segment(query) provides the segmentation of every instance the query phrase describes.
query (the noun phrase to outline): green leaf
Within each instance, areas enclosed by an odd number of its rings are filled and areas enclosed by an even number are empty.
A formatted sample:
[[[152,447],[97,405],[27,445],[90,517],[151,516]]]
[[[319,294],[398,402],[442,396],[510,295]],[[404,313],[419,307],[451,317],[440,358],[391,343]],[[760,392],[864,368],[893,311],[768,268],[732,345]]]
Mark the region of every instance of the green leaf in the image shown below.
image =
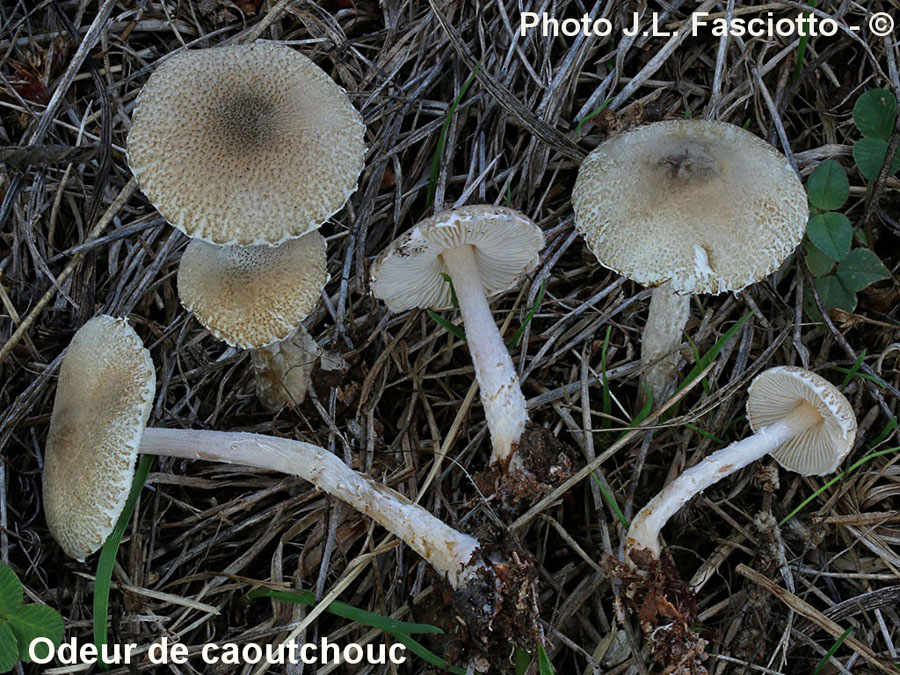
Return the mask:
[[[535,315],[542,303],[546,287],[545,280],[542,279],[538,292],[531,308],[520,326],[517,330],[509,344],[508,349],[511,350],[517,346],[523,335],[525,330]]]
[[[848,291],[837,277],[829,275],[815,280],[815,285],[824,306],[826,310],[837,309],[841,309],[848,312],[854,311],[856,307],[857,301],[855,293]]]
[[[22,605],[23,599],[23,591],[22,586],[18,578],[11,568],[0,560],[0,617],[8,615],[14,612]]]
[[[829,649],[819,662],[814,670],[812,675],[818,675],[847,638],[851,635],[854,630],[854,626],[849,626]]]
[[[834,261],[816,248],[811,242],[807,241],[805,245],[805,258],[806,264],[811,274],[815,277],[821,277],[830,273],[835,265]]]
[[[843,392],[847,386],[858,373],[861,366],[864,361],[867,351],[864,347],[852,366],[846,374],[844,379],[839,387],[840,391]]]
[[[845,215],[837,212],[831,211],[813,216],[809,221],[807,229],[807,235],[810,240],[820,252],[837,262],[843,260],[848,254],[851,248],[853,232],[852,224]]]
[[[864,177],[870,181],[876,180],[884,163],[888,145],[886,141],[874,138],[863,138],[856,142],[853,148],[854,159]],[[900,153],[896,153],[889,176],[895,174],[900,168]]]
[[[590,112],[578,122],[576,128],[577,135],[580,139],[582,136],[582,129],[583,125],[595,117],[603,111],[614,98],[610,96],[598,107]]]
[[[545,649],[543,645],[538,644],[537,651],[540,675],[555,675],[555,671],[553,668]]]
[[[690,384],[718,355],[730,339],[740,330],[753,314],[752,312],[748,312],[723,334],[711,348],[697,360],[695,365],[677,388],[675,393],[679,392]]]
[[[863,465],[875,458],[894,453],[900,450],[900,446],[896,446],[878,451],[872,452],[852,464],[847,470],[840,473],[826,482],[825,484],[804,500],[779,522],[779,526],[783,526],[800,512],[808,504],[821,494]],[[897,418],[892,418],[892,421]]]
[[[459,309],[459,304],[454,285],[452,279],[450,275],[446,273],[441,273],[441,276],[446,283],[450,286],[451,302],[452,306],[456,309]]]
[[[62,617],[55,609],[43,604],[29,604],[23,606],[8,618],[9,624],[15,634],[18,641],[20,660],[26,663],[30,663],[29,647],[32,641],[41,637],[49,638],[57,647],[64,639],[64,622]],[[45,658],[48,654],[48,649],[44,646],[38,646],[35,651],[40,656]]]
[[[418,656],[430,664],[440,669],[456,675],[466,675],[466,670],[455,666],[450,666],[446,660],[435,654],[415,640],[407,635],[400,633],[392,635],[396,640],[405,646],[409,651]]]
[[[838,265],[836,274],[848,291],[857,292],[878,281],[890,278],[890,272],[870,249],[858,248],[851,251],[847,257]]]
[[[442,125],[436,149],[432,159],[431,173],[427,191],[427,204],[430,206],[433,202],[436,189],[436,185],[440,170],[440,164],[444,149],[447,134],[450,123],[458,107],[469,88],[475,79],[481,64],[479,64],[467,79],[463,85],[459,93],[453,102]]]
[[[12,670],[18,661],[18,642],[15,634],[9,625],[5,620],[0,622],[0,673],[8,672]]]
[[[464,330],[431,310],[427,310],[428,315],[437,323],[447,331],[461,340],[466,341]]]
[[[138,498],[154,460],[153,455],[142,455],[139,461],[128,497],[114,528],[102,547],[95,576],[93,607],[93,634],[94,644],[100,654],[103,645],[107,644],[108,633],[107,629],[109,596],[112,573],[120,544],[137,503]],[[97,661],[100,670],[108,670],[108,666],[101,659]]]
[[[604,500],[619,520],[626,530],[629,528],[629,522],[619,506],[615,498],[605,487],[603,483],[597,475],[595,471],[591,471],[591,475],[598,487]]]
[[[857,100],[853,109],[853,118],[856,125],[864,137],[888,141],[893,130],[897,114],[897,99],[893,93],[884,89],[875,89],[862,94]]]
[[[521,648],[517,648],[515,656],[515,671],[516,675],[525,675],[531,662],[531,657],[529,653]]]
[[[443,634],[443,629],[430,624],[412,623],[387,617],[355,607],[346,603],[335,601],[328,605],[325,611],[334,615],[346,618],[356,623],[380,629],[388,633],[423,634]],[[303,590],[294,590],[290,591],[265,588],[257,588],[247,594],[247,599],[268,598],[283,602],[312,606],[318,604],[313,591]]]
[[[819,165],[810,176],[807,183],[807,189],[809,200],[815,207],[823,211],[831,211],[839,208],[845,203],[849,196],[849,183],[846,173],[841,165],[836,160],[827,160]]]

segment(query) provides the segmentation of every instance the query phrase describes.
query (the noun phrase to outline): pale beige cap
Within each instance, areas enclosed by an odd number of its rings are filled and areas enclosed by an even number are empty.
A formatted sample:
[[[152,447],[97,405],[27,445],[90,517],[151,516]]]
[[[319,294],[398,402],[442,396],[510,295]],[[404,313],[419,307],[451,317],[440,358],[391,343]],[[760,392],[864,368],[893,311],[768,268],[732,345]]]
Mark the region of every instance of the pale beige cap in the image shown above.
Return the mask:
[[[298,239],[288,241],[278,246],[217,246],[193,239],[185,251],[178,270],[177,283],[179,295],[183,303],[213,335],[231,345],[247,349],[258,348],[287,338],[318,304],[321,292],[328,280],[325,240],[316,230]]]
[[[124,506],[131,487],[135,463],[143,432],[150,414],[155,390],[155,370],[148,351],[126,320],[102,315],[87,322],[75,335],[62,362],[45,450],[43,481],[44,510],[49,529],[66,554],[80,561],[101,547],[113,529]]]
[[[804,234],[808,217],[807,195],[800,180],[781,152],[748,131],[728,123],[693,120],[676,120],[653,123],[612,138],[597,147],[582,163],[573,193],[576,226],[601,264],[643,285],[654,286],[670,281],[674,291],[681,293],[717,293],[739,290],[773,273],[798,245]]]
[[[798,367],[781,366],[766,370],[754,379],[748,391],[747,414],[751,428],[754,432],[790,416],[799,406],[810,405],[820,414],[822,420],[770,453],[785,468],[803,475],[822,475],[834,472],[853,447],[857,428],[856,417],[849,402],[835,386],[817,374]]]
[[[383,300],[392,311],[403,311],[414,308],[447,309],[452,307],[450,286],[443,276],[449,272],[440,254],[445,250],[471,244],[481,280],[487,296],[510,289],[522,274],[531,270],[539,263],[539,252],[544,243],[543,233],[530,219],[514,209],[488,205],[473,205],[445,211],[424,220],[393,242],[379,256],[371,268],[370,281],[374,295]]]
[[[218,244],[276,244],[315,229],[341,208],[356,188],[365,155],[364,124],[342,88],[307,57],[283,45],[256,43],[182,52],[161,64],[144,85],[136,104],[127,141],[128,161],[142,191],[166,219],[189,236]]]

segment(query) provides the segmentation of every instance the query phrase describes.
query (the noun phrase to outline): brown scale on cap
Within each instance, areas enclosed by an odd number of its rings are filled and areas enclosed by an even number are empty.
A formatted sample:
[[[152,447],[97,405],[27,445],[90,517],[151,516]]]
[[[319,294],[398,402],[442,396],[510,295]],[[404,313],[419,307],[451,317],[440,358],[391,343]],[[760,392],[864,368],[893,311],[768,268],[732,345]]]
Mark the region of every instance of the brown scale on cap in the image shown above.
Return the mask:
[[[283,45],[257,43],[183,52],[163,62],[147,82],[138,98],[127,143],[128,161],[142,191],[166,219],[189,236],[218,244],[276,244],[313,230],[342,207],[356,187],[365,156],[364,124],[342,89],[307,57]]]

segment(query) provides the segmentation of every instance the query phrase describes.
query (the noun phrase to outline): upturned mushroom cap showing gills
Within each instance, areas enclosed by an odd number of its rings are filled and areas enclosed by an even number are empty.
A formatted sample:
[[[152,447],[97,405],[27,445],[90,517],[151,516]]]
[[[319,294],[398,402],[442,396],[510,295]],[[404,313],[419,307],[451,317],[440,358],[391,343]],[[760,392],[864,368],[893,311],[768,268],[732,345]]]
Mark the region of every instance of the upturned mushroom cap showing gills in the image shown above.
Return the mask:
[[[144,85],[136,105],[127,142],[128,161],[142,191],[166,219],[189,236],[218,244],[276,244],[313,230],[342,207],[356,188],[365,155],[364,124],[343,90],[307,57],[283,45],[256,43],[182,52],[161,64]]]
[[[316,306],[328,278],[326,266],[326,242],[320,234],[315,231],[277,246],[217,246],[193,239],[185,251],[179,268],[177,282],[179,295],[183,303],[211,333],[230,345],[248,349],[261,347],[287,338]]]
[[[834,385],[812,372],[796,367],[783,366],[769,369],[758,376],[752,383],[748,391],[747,411],[749,423],[754,432],[777,423],[801,408],[817,412],[821,419],[795,437],[782,444],[770,454],[784,467],[802,475],[823,475],[833,473],[852,448],[856,433],[857,421],[850,404]]]
[[[609,139],[594,150],[582,163],[573,193],[576,226],[601,264],[643,285],[654,286],[669,282],[676,293],[717,293],[739,290],[773,273],[802,240],[808,216],[807,196],[801,182],[781,153],[757,136],[733,124],[696,120],[676,120],[653,123]]]
[[[487,296],[509,290],[523,274],[533,269],[539,261],[539,252],[544,243],[542,230],[523,215],[510,208],[486,205],[475,205],[444,211],[422,221],[411,230],[396,240],[378,257],[371,270],[371,284],[375,296],[382,299],[392,311],[403,311],[415,308],[452,309],[451,289],[443,276],[449,270],[440,255],[445,251],[466,245],[471,246],[482,285]]]
[[[152,361],[137,336],[124,319],[101,316],[88,321],[76,334],[62,363],[46,446],[43,479],[44,508],[49,529],[68,555],[80,561],[101,547],[112,530],[128,496],[139,446],[151,410],[155,389],[155,373]]]

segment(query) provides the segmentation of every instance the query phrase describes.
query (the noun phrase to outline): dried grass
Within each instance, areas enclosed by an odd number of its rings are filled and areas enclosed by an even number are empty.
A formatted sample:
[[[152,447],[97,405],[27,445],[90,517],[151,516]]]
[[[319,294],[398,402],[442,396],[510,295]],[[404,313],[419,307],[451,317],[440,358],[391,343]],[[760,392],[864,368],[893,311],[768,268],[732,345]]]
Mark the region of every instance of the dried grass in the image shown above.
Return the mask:
[[[516,355],[534,420],[589,456],[603,454],[615,435],[600,430],[600,349],[608,326],[613,428],[624,427],[635,413],[638,344],[648,292],[598,267],[573,230],[570,194],[579,159],[610,133],[641,122],[690,114],[740,123],[779,146],[805,175],[829,157],[850,166],[851,106],[860,92],[879,85],[899,90],[896,45],[865,32],[811,40],[801,78],[792,80],[796,48],[790,40],[641,39],[631,40],[515,38],[520,8],[541,9],[547,2],[396,0],[106,2],[13,0],[0,6],[0,146],[39,145],[27,155],[8,153],[0,182],[0,341],[4,342],[0,379],[0,556],[17,568],[31,595],[62,610],[71,636],[90,639],[91,568],[66,559],[49,536],[41,513],[40,468],[59,358],[76,328],[99,312],[128,315],[154,355],[160,383],[152,424],[281,434],[320,443],[462,527],[492,515],[470,479],[485,463],[489,450],[466,347],[419,312],[393,316],[367,293],[367,265],[390,240],[432,211],[426,203],[431,163],[447,111],[476,64],[479,72],[450,123],[436,186],[435,206],[466,202],[509,202],[535,219],[548,235],[540,269],[520,289],[493,302],[498,322],[510,318],[512,335],[544,281],[546,296]],[[178,50],[243,39],[253,30],[304,51],[345,88],[365,118],[369,151],[359,190],[326,226],[332,281],[307,327],[325,349],[342,354],[347,369],[336,379],[319,378],[313,400],[273,417],[263,412],[255,397],[249,355],[224,348],[179,306],[173,277],[187,238],[165,224],[138,191],[132,195],[123,149],[135,98],[157,60]],[[680,569],[701,587],[699,613],[709,634],[712,672],[810,672],[834,640],[734,569],[749,563],[817,611],[846,627],[883,662],[897,660],[900,632],[895,590],[900,582],[900,455],[887,455],[836,486],[777,532],[759,524],[767,508],[778,519],[821,483],[781,472],[773,486],[769,461],[717,486],[689,506],[667,532]],[[324,596],[356,560],[376,548],[385,535],[364,518],[310,490],[310,485],[258,471],[168,460],[157,465],[119,555],[111,613],[111,641],[147,644],[164,633],[194,647],[210,641],[265,642],[283,638],[304,610],[241,600],[255,582],[312,588]],[[720,444],[683,423],[728,440],[746,434],[743,391],[753,373],[775,363],[810,366],[838,381],[865,348],[865,369],[886,379],[885,389],[857,376],[845,390],[861,421],[857,460],[899,407],[897,281],[863,292],[858,313],[818,326],[801,314],[803,269],[793,265],[739,295],[695,298],[688,333],[701,353],[748,311],[754,315],[679,406],[680,421],[637,433],[597,469],[630,516],[666,479]],[[541,614],[556,672],[649,672],[645,655],[608,662],[616,585],[595,566],[602,553],[616,555],[623,531],[590,479],[574,485],[516,531],[538,562],[543,585]],[[404,616],[430,583],[422,562],[401,546],[371,558],[340,599],[385,615]],[[850,219],[873,232],[876,251],[893,271],[900,265],[897,184],[892,178],[867,197],[861,177],[851,173]],[[556,16],[602,15],[624,22],[632,3],[559,0],[546,8]],[[366,630],[325,615],[305,627],[298,638],[361,639]],[[865,11],[895,8],[895,3],[826,3],[818,7],[848,25],[865,24]],[[844,644],[829,672],[870,672],[858,653]],[[733,12],[799,12],[805,3],[776,2],[761,8],[735,2]],[[681,24],[694,5],[676,0],[649,6]],[[576,131],[579,119],[612,97],[609,109]],[[731,3],[709,1],[709,12],[731,10]],[[431,478],[438,449],[448,454]],[[423,672],[419,661],[395,672]]]

